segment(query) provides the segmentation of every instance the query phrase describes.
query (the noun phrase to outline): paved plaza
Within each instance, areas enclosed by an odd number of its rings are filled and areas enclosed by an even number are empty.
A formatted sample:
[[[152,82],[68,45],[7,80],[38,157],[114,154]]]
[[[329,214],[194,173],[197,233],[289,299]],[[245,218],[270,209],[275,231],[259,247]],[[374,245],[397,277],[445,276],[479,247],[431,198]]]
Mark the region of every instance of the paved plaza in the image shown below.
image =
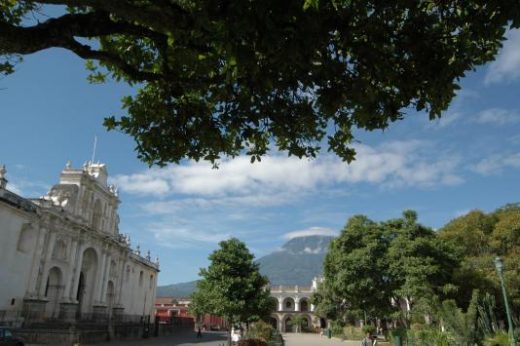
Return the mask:
[[[317,334],[299,333],[287,333],[282,335],[285,341],[285,346],[358,346],[362,343],[359,341],[341,341],[340,339],[334,338],[329,339],[325,336],[321,336]]]
[[[200,346],[226,346],[226,332],[204,332],[201,338],[197,338],[195,332],[188,331],[169,336],[157,337],[152,337],[145,339],[124,340],[108,342],[94,345],[98,346],[191,346],[195,345]],[[329,338],[317,334],[299,333],[288,333],[283,335],[285,342],[285,346],[359,346],[361,341],[342,341],[336,338],[327,339]]]
[[[186,331],[171,336],[153,337],[145,339],[127,340],[115,341],[99,344],[94,344],[97,346],[190,346],[194,345],[203,346],[226,346],[227,334],[224,332],[203,332],[201,338],[196,338],[196,332]]]

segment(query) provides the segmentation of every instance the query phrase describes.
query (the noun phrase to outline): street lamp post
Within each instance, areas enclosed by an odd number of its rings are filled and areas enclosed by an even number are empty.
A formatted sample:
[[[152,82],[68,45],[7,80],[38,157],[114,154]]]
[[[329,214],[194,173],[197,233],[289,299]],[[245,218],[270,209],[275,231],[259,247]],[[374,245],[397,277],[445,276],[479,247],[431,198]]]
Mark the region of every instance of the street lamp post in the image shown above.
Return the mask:
[[[509,307],[506,291],[503,276],[503,264],[501,258],[497,256],[494,261],[497,272],[500,280],[502,291],[505,306],[506,310],[507,319],[508,319],[509,334],[511,342],[511,346],[516,346],[516,342],[515,342],[513,325]]]

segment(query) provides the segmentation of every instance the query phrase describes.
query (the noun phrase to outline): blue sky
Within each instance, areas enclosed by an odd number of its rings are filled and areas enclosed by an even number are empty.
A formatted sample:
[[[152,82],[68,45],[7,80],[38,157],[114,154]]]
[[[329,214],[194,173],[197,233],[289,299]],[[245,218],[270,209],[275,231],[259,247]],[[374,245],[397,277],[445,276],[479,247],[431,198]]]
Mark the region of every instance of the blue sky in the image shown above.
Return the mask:
[[[234,236],[244,240],[258,258],[278,248],[290,237],[308,234],[336,234],[350,216],[362,213],[376,220],[398,217],[405,208],[418,210],[420,222],[435,228],[472,209],[490,211],[507,203],[520,202],[520,30],[508,32],[508,39],[496,61],[468,74],[462,82],[462,89],[442,119],[430,123],[426,114],[409,113],[405,119],[383,132],[357,132],[358,159],[349,166],[324,151],[317,160],[300,160],[275,152],[252,166],[247,157],[221,161],[220,170],[213,170],[209,164],[188,162],[181,165],[150,169],[136,158],[133,139],[117,132],[106,132],[102,125],[103,117],[110,115],[121,115],[120,98],[134,91],[124,84],[89,85],[83,61],[66,51],[55,49],[27,56],[14,74],[0,79],[0,162],[7,166],[10,189],[28,197],[37,197],[46,193],[52,185],[58,182],[59,174],[69,159],[76,168],[91,158],[94,136],[98,138],[96,159],[107,164],[111,181],[120,187],[120,232],[130,234],[133,245],[160,257],[161,266],[160,285],[196,279],[200,267],[207,266],[207,255],[216,248],[218,241]]]

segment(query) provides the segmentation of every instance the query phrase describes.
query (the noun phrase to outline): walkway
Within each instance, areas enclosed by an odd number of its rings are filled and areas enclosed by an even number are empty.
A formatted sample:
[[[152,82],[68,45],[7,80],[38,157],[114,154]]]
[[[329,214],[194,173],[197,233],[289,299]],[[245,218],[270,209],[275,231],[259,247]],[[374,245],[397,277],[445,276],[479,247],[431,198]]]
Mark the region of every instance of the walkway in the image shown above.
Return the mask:
[[[361,340],[355,341],[343,341],[337,338],[333,338],[329,339],[325,336],[321,336],[317,334],[303,333],[285,333],[287,334],[282,334],[285,341],[285,346],[361,346]],[[391,344],[387,342],[378,341],[378,346],[388,346]]]
[[[155,337],[151,337],[146,339],[124,340],[108,342],[94,345],[99,346],[195,346],[193,345],[202,346],[217,346],[226,345],[227,335],[225,332],[203,332],[202,337],[198,339],[195,332],[188,331],[169,336]]]
[[[282,334],[285,341],[285,346],[358,346],[362,343],[359,341],[341,341],[340,339],[334,338],[329,339],[325,336],[321,336],[317,334],[303,333],[285,333],[287,334]]]
[[[362,343],[359,341],[342,341],[336,338],[329,338],[317,334],[301,333],[287,333],[282,335],[285,342],[285,346],[358,346]]]

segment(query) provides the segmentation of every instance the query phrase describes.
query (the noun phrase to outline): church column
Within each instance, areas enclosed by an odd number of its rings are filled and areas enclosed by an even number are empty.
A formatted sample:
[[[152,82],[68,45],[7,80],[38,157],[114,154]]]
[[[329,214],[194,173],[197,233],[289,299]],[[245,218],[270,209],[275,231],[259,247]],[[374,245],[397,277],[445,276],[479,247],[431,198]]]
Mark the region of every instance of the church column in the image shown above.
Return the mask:
[[[315,306],[316,305],[312,304],[310,306],[310,311],[313,312],[315,311]]]
[[[72,286],[74,282],[74,275],[77,266],[75,261],[77,257],[78,244],[78,240],[73,240],[71,244],[70,251],[69,260],[70,258],[68,271],[64,274],[65,286],[65,290],[63,296],[64,299],[68,301],[72,301],[76,298],[72,294]]]
[[[40,262],[43,255],[43,251],[45,238],[47,231],[45,228],[38,228],[37,231],[38,236],[33,254],[33,258],[31,267],[31,271],[28,279],[27,290],[26,294],[32,297],[37,296],[38,290],[38,283],[41,279],[40,276],[44,274],[40,272]],[[33,225],[28,227],[35,227]]]
[[[47,251],[46,255],[45,253],[45,258],[43,266],[43,270],[42,279],[39,289],[39,295],[43,297],[44,295],[45,297],[46,282],[50,264],[50,262],[54,245],[56,238],[56,233],[52,232],[53,233],[50,233],[49,241],[46,247]]]
[[[121,265],[119,278],[118,278],[116,287],[114,287],[114,292],[116,296],[114,300],[114,304],[112,310],[113,317],[117,320],[123,315],[125,308],[122,303],[122,291],[123,283],[125,279],[126,265],[126,261],[124,256],[119,252],[119,257],[118,261]]]
[[[300,311],[300,298],[298,297],[294,297],[295,307],[295,311]]]
[[[106,293],[108,282],[109,270],[111,262],[111,256],[107,254],[104,269],[103,277],[101,287],[99,299],[99,301],[103,303],[107,303],[106,300]]]
[[[283,311],[283,297],[278,297],[278,311]]]
[[[25,296],[23,302],[23,310],[30,314],[33,321],[38,321],[44,317],[45,313],[45,309],[47,301],[40,295],[43,278],[46,273],[44,271],[45,244],[48,239],[48,230],[40,225],[37,225],[37,237],[33,252],[33,256],[31,268],[27,282]],[[28,227],[34,227],[32,224]]]
[[[95,282],[96,283],[94,288],[93,297],[93,304],[95,305],[100,302],[99,298],[102,290],[104,275],[105,268],[107,255],[105,251],[103,251],[101,265],[98,264],[97,276]]]
[[[67,322],[75,322],[78,310],[77,291],[79,284],[79,278],[81,273],[82,259],[83,255],[82,250],[82,245],[80,239],[73,239],[71,243],[69,259],[69,268],[65,276],[65,283],[64,300],[60,305],[60,315],[63,320]]]
[[[82,242],[80,242],[77,247],[77,257],[76,255],[77,260],[75,264],[75,268],[73,282],[70,293],[70,295],[73,301],[75,301],[77,297],[79,287],[79,281],[81,273],[83,261],[83,254],[85,246],[80,243]]]
[[[122,291],[123,283],[126,279],[126,268],[127,264],[126,261],[122,260],[121,259],[122,264],[121,268],[120,275],[118,282],[118,286],[116,290],[117,298],[117,304],[120,305],[122,304]]]

